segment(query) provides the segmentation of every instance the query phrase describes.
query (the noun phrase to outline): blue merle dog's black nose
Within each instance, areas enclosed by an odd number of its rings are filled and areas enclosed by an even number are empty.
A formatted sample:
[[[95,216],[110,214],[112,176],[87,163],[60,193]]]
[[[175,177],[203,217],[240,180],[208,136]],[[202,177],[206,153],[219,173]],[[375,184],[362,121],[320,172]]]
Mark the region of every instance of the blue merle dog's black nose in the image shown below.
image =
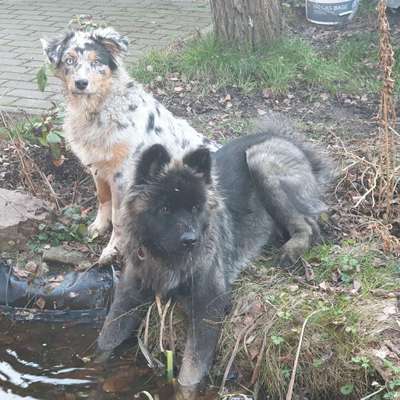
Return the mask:
[[[87,81],[89,80],[83,79],[79,79],[81,80],[76,80],[75,83],[76,88],[80,90],[83,90],[87,88],[89,82]]]
[[[182,245],[189,248],[189,247],[193,247],[196,243],[197,241],[197,237],[195,233],[193,232],[184,232],[180,238],[180,241]]]

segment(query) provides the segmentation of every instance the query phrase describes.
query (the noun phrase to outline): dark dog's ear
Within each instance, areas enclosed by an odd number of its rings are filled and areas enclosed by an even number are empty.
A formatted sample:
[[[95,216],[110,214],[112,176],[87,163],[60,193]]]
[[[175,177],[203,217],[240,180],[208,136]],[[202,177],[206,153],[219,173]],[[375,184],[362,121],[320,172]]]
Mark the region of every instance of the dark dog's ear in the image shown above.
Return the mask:
[[[44,52],[48,59],[50,63],[58,67],[61,61],[62,57],[70,39],[71,39],[74,33],[69,33],[62,38],[58,38],[48,41],[45,39],[40,39]]]
[[[191,168],[196,174],[200,174],[207,184],[211,183],[211,158],[210,151],[206,148],[202,147],[186,155],[183,160],[183,164]]]
[[[136,174],[135,184],[139,185],[148,183],[152,181],[156,177],[157,177],[165,165],[166,165],[170,162],[171,158],[165,147],[160,144],[155,144],[145,151],[143,153],[137,165]]]
[[[127,52],[128,48],[128,38],[120,34],[111,27],[105,28],[100,28],[93,31],[91,35],[94,39],[98,41],[106,47],[113,57],[118,57],[123,53]]]

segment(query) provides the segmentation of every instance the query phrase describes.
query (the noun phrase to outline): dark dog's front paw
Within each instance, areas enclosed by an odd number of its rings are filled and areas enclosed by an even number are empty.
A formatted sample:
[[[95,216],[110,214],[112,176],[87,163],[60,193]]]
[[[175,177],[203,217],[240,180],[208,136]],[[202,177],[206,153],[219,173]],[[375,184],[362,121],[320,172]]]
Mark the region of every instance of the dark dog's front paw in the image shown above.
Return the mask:
[[[278,266],[287,270],[289,270],[289,271],[294,269],[298,260],[299,259],[293,259],[290,254],[284,253],[278,258],[277,262]]]
[[[197,385],[191,386],[187,386],[179,384],[176,386],[174,400],[195,400],[197,397],[198,392],[198,388]]]
[[[297,237],[293,237],[281,247],[281,255],[279,261],[279,266],[289,270],[294,268],[302,256],[309,247],[310,245],[310,238],[307,236],[301,236]]]
[[[113,351],[111,350],[102,350],[98,348],[97,347],[93,360],[93,362],[97,364],[101,364],[104,363],[110,359],[112,355]]]

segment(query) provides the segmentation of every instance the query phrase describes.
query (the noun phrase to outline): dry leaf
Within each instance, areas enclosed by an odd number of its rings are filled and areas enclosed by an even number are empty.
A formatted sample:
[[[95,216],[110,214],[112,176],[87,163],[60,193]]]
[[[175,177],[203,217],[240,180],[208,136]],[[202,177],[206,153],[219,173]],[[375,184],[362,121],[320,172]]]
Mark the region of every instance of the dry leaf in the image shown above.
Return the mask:
[[[359,281],[355,279],[353,281],[353,286],[352,293],[358,293],[362,286],[360,281]]]
[[[121,369],[116,372],[113,376],[105,380],[102,387],[104,392],[111,393],[125,392],[129,390],[132,384],[134,384],[135,370],[131,368],[129,369]]]
[[[266,99],[268,99],[272,97],[273,97],[273,92],[269,89],[263,89],[262,92],[262,97]]]
[[[43,310],[46,304],[46,302],[44,298],[40,297],[36,300],[36,302],[35,303],[39,309]]]
[[[296,292],[299,288],[299,286],[294,284],[295,285],[290,285],[288,286],[288,290],[293,293],[294,292]]]
[[[325,292],[328,288],[328,286],[326,282],[324,281],[319,284],[320,289],[324,290]]]
[[[23,279],[28,277],[29,276],[29,272],[26,271],[15,267],[13,269],[14,276],[15,275],[20,278],[24,278]]]
[[[64,155],[60,155],[62,156],[58,159],[53,159],[52,162],[55,167],[59,167],[64,163],[65,159]]]
[[[30,273],[34,274],[37,273],[38,269],[38,265],[33,261],[28,261],[25,266],[25,270]]]

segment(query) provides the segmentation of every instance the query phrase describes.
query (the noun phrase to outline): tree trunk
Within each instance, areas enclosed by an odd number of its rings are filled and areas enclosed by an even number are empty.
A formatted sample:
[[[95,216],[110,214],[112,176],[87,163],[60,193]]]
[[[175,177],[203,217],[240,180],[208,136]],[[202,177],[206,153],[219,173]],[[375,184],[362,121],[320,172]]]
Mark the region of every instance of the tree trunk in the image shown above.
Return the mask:
[[[249,46],[253,48],[264,46],[278,38],[282,29],[282,17],[281,13],[280,0],[210,0],[213,19],[214,31],[217,38],[222,41],[230,42],[239,47],[244,47]]]

